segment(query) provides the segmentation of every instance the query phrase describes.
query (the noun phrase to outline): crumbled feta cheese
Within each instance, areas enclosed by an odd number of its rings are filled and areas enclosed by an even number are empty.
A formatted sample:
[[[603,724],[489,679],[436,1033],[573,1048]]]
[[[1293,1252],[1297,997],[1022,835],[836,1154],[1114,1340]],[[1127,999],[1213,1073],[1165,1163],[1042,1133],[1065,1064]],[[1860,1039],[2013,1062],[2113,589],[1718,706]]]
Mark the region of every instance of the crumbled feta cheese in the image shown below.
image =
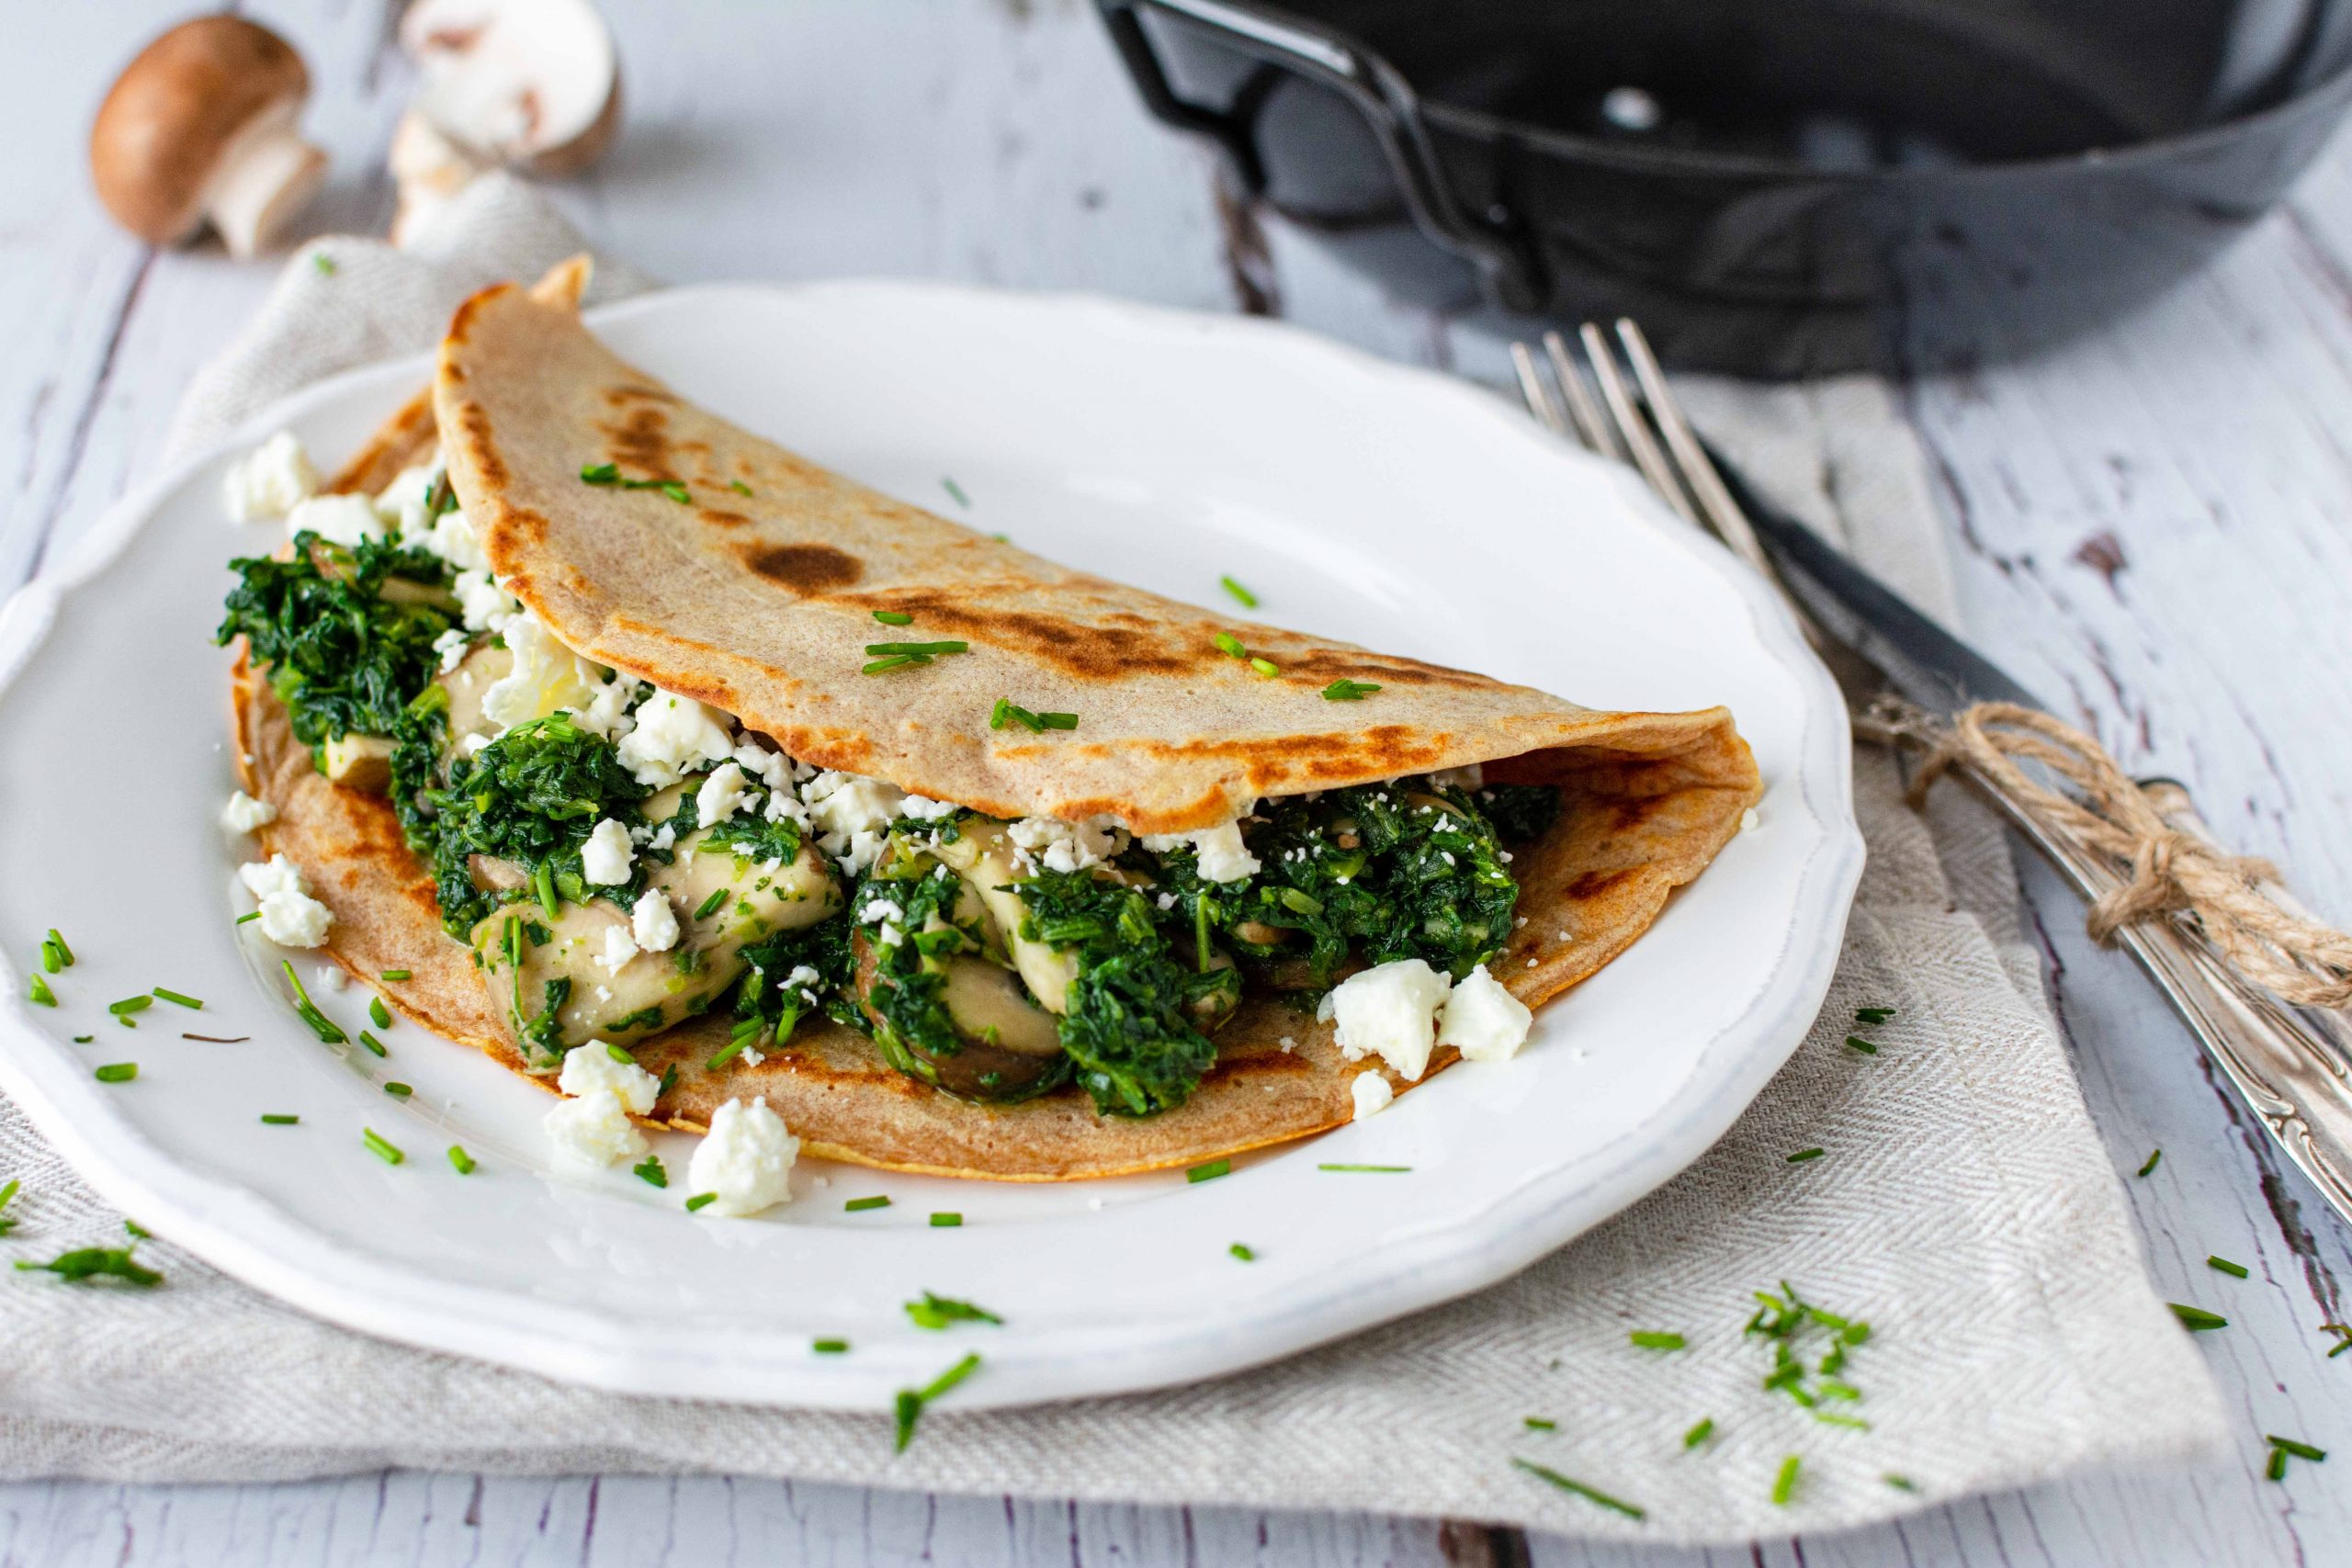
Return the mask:
[[[618,756],[640,784],[655,789],[665,788],[704,765],[730,760],[733,747],[728,716],[695,700],[656,688],[634,711],[635,728],[618,742]]]
[[[789,1175],[799,1148],[799,1141],[790,1134],[783,1120],[760,1098],[747,1103],[737,1098],[720,1105],[712,1116],[708,1134],[696,1147],[690,1160],[687,1187],[693,1194],[715,1193],[715,1201],[697,1211],[704,1215],[747,1217],[789,1199]]]
[[[615,974],[639,954],[640,950],[628,927],[618,923],[605,928],[602,952],[594,960],[609,974]]]
[[[300,871],[280,853],[275,853],[266,862],[248,863],[239,867],[238,876],[256,898],[265,898],[276,892],[308,893],[310,885]]]
[[[1156,895],[1155,901],[1159,909],[1165,912],[1174,909],[1179,902],[1179,898],[1174,893],[1163,891]]]
[[[482,714],[502,730],[561,711],[588,707],[605,689],[603,668],[579,657],[557,639],[537,616],[526,611],[510,617],[502,633],[514,659],[508,673],[491,685],[483,694]]]
[[[1391,1104],[1395,1097],[1393,1089],[1383,1075],[1375,1070],[1367,1069],[1357,1074],[1351,1081],[1351,1088],[1353,1108],[1351,1121],[1362,1122],[1382,1111]]]
[[[290,432],[274,434],[228,469],[223,479],[223,500],[232,520],[240,523],[280,519],[316,492],[321,479],[300,443]]]
[[[659,1089],[659,1079],[634,1062],[616,1059],[606,1043],[594,1040],[566,1052],[557,1084],[566,1096],[584,1096],[600,1089],[611,1091],[628,1112],[641,1117],[652,1112]]]
[[[1420,1078],[1433,1048],[1436,1013],[1448,996],[1450,978],[1418,958],[1387,962],[1348,977],[1327,995],[1342,1055],[1351,1062],[1375,1053],[1409,1082]]]
[[[897,902],[885,898],[870,899],[864,905],[859,915],[860,924],[881,924],[887,922],[903,922],[906,917],[903,908]]]
[[[908,795],[902,803],[901,811],[905,817],[922,821],[938,821],[954,815],[962,808],[954,803],[939,801],[915,795]]]
[[[1244,880],[1260,871],[1262,863],[1247,851],[1238,821],[1186,834],[1148,835],[1141,841],[1144,848],[1159,854],[1189,845],[1196,851],[1199,874],[1206,881],[1222,884]]]
[[[627,1107],[613,1088],[599,1087],[575,1097],[563,1099],[543,1117],[542,1124],[550,1140],[558,1166],[583,1172],[598,1171],[621,1161],[639,1159],[650,1150],[649,1143],[629,1120]]]
[[[818,773],[802,786],[801,795],[811,825],[818,830],[820,847],[853,875],[868,869],[882,850],[887,825],[899,815],[906,795],[895,786],[879,780],[831,771]]]
[[[348,987],[348,976],[340,966],[333,964],[317,965],[314,977],[315,983],[322,988],[330,992],[341,992]]]
[[[765,1060],[765,1055],[754,1046],[746,1043],[738,1055],[737,1059],[744,1068],[756,1068]]]
[[[628,711],[643,688],[643,683],[625,675],[616,675],[611,681],[598,687],[589,704],[574,710],[574,721],[581,728],[617,741],[630,733],[635,722]]]
[[[467,632],[454,626],[436,637],[431,647],[439,656],[439,671],[444,674],[453,671],[465,658],[470,645],[470,639]]]
[[[663,822],[648,841],[650,848],[666,852],[674,849],[677,829],[673,822]]]
[[[457,572],[451,587],[459,602],[463,626],[473,631],[497,631],[523,610],[520,602],[498,584],[488,570],[469,570]]]
[[[1429,776],[1430,784],[1437,787],[1474,792],[1483,787],[1483,772],[1480,764],[1473,763],[1462,767],[1434,771]]]
[[[1088,821],[1074,823],[1048,818],[1027,818],[1011,823],[1007,836],[1030,859],[1057,873],[1075,873],[1116,856],[1125,846],[1128,835],[1111,818],[1098,817]]]
[[[783,988],[798,990],[805,1003],[814,1006],[818,999],[817,987],[822,983],[822,976],[812,966],[802,964],[795,966],[783,982]]]
[[[773,793],[790,794],[792,780],[791,760],[778,751],[773,750],[746,736],[738,741],[733,750],[733,760],[748,777],[758,781]]]
[[[288,538],[307,531],[330,543],[352,548],[365,538],[384,536],[388,529],[365,497],[347,494],[314,496],[297,504],[285,519]]]
[[[372,500],[373,507],[403,536],[402,544],[413,547],[426,529],[425,513],[445,468],[436,451],[428,461],[401,469]],[[465,563],[479,567],[483,562]]]
[[[664,952],[673,946],[679,935],[679,923],[666,894],[658,888],[650,888],[640,897],[633,908],[631,924],[633,938],[639,947],[648,953]]]
[[[696,793],[695,801],[698,824],[705,828],[713,827],[735,814],[744,804],[746,793],[744,771],[739,763],[730,761],[721,765],[706,778]]]
[[[1525,1042],[1532,1023],[1532,1011],[1498,983],[1486,968],[1476,968],[1453,987],[1440,1015],[1436,1043],[1455,1048],[1465,1060],[1501,1061],[1512,1056]]]
[[[1751,807],[1743,811],[1740,823],[1740,831],[1744,833],[1756,830],[1760,825],[1760,816],[1757,807]]]
[[[254,798],[240,789],[232,792],[221,814],[220,819],[223,826],[234,832],[250,833],[276,820],[278,814],[276,806]]]
[[[600,819],[581,848],[583,880],[593,885],[610,886],[628,882],[635,852],[627,827],[614,818]]]
[[[1279,1037],[1278,1045],[1283,1054],[1290,1054],[1295,1050],[1296,1043],[1293,1037],[1286,1035]]]
[[[291,888],[281,888],[266,894],[260,899],[258,925],[263,935],[272,942],[288,947],[315,948],[323,944],[332,921],[331,910],[304,893]]]

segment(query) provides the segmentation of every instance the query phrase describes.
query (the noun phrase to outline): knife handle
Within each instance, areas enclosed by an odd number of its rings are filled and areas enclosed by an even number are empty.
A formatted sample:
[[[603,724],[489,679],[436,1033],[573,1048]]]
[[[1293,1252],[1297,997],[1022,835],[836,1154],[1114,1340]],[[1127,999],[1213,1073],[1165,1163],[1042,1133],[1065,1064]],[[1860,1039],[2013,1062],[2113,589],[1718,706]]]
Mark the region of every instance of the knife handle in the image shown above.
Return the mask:
[[[2119,927],[2114,938],[2138,962],[2274,1139],[2338,1213],[2352,1219],[2352,1058],[2340,1044],[2343,1016],[2288,1008],[2244,978],[2177,918],[2159,916]],[[1998,810],[2069,882],[2087,902],[2094,902],[2124,886],[2111,867],[1998,779],[1962,758],[1948,771]],[[2185,791],[2176,784],[2160,795],[2159,809],[2180,829],[2213,840]]]

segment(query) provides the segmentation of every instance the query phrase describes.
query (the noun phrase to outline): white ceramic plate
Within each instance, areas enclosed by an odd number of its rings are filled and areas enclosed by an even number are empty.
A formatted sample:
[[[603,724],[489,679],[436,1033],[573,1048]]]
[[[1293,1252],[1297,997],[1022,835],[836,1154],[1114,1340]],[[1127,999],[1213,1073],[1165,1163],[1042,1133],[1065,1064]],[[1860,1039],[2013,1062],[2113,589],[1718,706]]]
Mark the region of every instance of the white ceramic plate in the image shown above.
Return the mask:
[[[233,778],[224,747],[226,654],[210,646],[230,555],[266,549],[276,530],[226,524],[217,496],[229,460],[280,426],[334,462],[423,380],[423,358],[344,376],[290,400],[230,446],[152,484],[0,614],[0,818],[15,825],[0,915],[9,975],[0,1012],[0,1082],[108,1199],[222,1269],[304,1309],[372,1334],[626,1392],[874,1409],[974,1348],[988,1359],[956,1401],[1000,1404],[1129,1390],[1232,1371],[1476,1289],[1511,1274],[1676,1174],[1723,1132],[1793,1049],[1825,995],[1862,855],[1850,808],[1848,730],[1835,689],[1762,584],[1654,505],[1625,473],[1571,451],[1486,392],[1260,321],[924,284],[676,290],[598,312],[595,327],[622,354],[713,409],[871,483],[1080,567],[1212,605],[1227,572],[1260,592],[1264,618],[1544,687],[1602,708],[1732,706],[1770,781],[1760,817],[1625,956],[1547,1010],[1516,1061],[1455,1067],[1373,1121],[1238,1161],[1226,1179],[1189,1185],[1182,1172],[1055,1188],[950,1182],[804,1163],[790,1204],[757,1221],[699,1220],[623,1170],[586,1186],[546,1175],[542,1090],[409,1024],[387,1032],[390,1058],[320,1044],[292,1015],[267,945],[239,941],[232,869],[250,847],[215,826]],[[983,1303],[1007,1322],[944,1335],[912,1328],[900,1303],[927,1289]],[[53,1011],[27,1005],[24,961],[53,924],[77,950]],[[126,1031],[105,1004],[163,985],[206,998],[200,1015],[160,1004]],[[318,999],[356,1032],[366,1002],[358,989]],[[1409,1165],[1400,1176],[1322,1173],[1319,1161]],[[394,1168],[362,1148],[363,1125],[408,1152]],[[135,1082],[95,1082],[97,1064],[136,1060]],[[691,1140],[664,1134],[659,1152],[682,1177]],[[481,1162],[462,1178],[443,1158],[456,1142]],[[845,1213],[843,1201],[873,1193],[890,1208]],[[849,1355],[812,1353],[818,1337],[851,1339]]]

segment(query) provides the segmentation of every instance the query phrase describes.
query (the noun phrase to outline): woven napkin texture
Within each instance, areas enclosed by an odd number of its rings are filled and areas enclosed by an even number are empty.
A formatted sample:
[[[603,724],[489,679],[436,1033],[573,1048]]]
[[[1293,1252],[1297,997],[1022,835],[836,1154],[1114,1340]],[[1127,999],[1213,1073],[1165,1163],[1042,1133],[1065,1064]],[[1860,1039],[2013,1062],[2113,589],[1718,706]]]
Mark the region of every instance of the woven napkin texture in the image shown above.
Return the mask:
[[[1826,1010],[1799,1051],[1728,1136],[1691,1169],[1629,1212],[1503,1285],[1271,1367],[1171,1391],[1009,1412],[933,1411],[909,1452],[894,1459],[885,1418],[613,1396],[356,1335],[283,1308],[159,1238],[146,1248],[168,1281],[152,1292],[0,1274],[0,1473],[156,1481],[294,1478],[397,1466],[533,1472],[703,1470],[959,1492],[1425,1514],[1654,1541],[1715,1542],[1855,1525],[1972,1492],[2009,1487],[2086,1465],[2175,1458],[2219,1440],[2220,1399],[2198,1353],[2146,1283],[2126,1213],[2015,925],[2016,889],[2000,833],[1964,801],[1940,802],[1926,818],[1902,807],[1892,764],[1866,752],[1856,762],[1870,865]],[[190,389],[177,439],[200,444],[321,374],[427,344],[464,291],[493,278],[531,276],[580,242],[532,192],[499,178],[475,186],[413,252],[335,239],[330,275],[298,258],[249,332]],[[1860,380],[1799,389],[1693,384],[1693,413],[1770,488],[1835,533],[1827,494],[1873,531],[1844,541],[1931,608],[1951,606],[1923,468],[1882,386]],[[1785,1278],[1810,1299],[1872,1325],[1845,1368],[1868,1432],[1815,1422],[1794,1400],[1759,1387],[1770,1353],[1743,1331],[1754,1289]],[[118,1242],[122,1225],[12,1107],[0,1102],[0,1176],[23,1179],[4,1258]],[[1642,1520],[1603,1509],[1512,1467],[1520,1455],[1646,1509]],[[1895,1007],[1871,1057],[1843,1045],[1859,1006]],[[1687,1349],[1642,1350],[1627,1341],[1632,1328],[1680,1331]],[[1787,1455],[1804,1463],[1786,1506],[1770,1500]],[[642,281],[609,264],[598,279],[607,298]],[[1705,1416],[1713,1437],[1686,1451],[1683,1433]]]

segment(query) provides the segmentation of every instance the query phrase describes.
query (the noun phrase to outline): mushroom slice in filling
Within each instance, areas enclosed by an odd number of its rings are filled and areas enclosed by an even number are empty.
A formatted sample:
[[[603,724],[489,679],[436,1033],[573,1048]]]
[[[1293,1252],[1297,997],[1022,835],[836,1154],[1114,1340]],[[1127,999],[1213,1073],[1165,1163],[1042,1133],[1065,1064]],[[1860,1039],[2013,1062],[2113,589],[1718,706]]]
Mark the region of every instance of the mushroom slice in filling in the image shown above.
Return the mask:
[[[1014,886],[1021,875],[1014,863],[1014,848],[1004,824],[967,818],[955,842],[939,844],[935,853],[976,891],[989,916],[993,932],[1037,1003],[1057,1016],[1066,1011],[1068,992],[1079,971],[1076,953],[1056,949],[1020,934],[1029,910]]]
[[[624,1042],[647,1035],[707,1010],[744,971],[743,949],[780,931],[801,929],[839,913],[844,900],[821,854],[806,842],[793,860],[774,865],[704,846],[708,834],[699,830],[680,840],[671,864],[651,864],[646,896],[667,897],[679,924],[677,941],[661,953],[638,951],[631,933],[631,909],[608,897],[561,905],[552,921],[535,903],[511,903],[477,924],[469,938],[492,1003],[507,1013],[527,1063],[537,1071],[553,1067],[565,1049],[593,1038]],[[647,803],[650,817],[668,799],[674,809],[674,793],[667,790]]]

